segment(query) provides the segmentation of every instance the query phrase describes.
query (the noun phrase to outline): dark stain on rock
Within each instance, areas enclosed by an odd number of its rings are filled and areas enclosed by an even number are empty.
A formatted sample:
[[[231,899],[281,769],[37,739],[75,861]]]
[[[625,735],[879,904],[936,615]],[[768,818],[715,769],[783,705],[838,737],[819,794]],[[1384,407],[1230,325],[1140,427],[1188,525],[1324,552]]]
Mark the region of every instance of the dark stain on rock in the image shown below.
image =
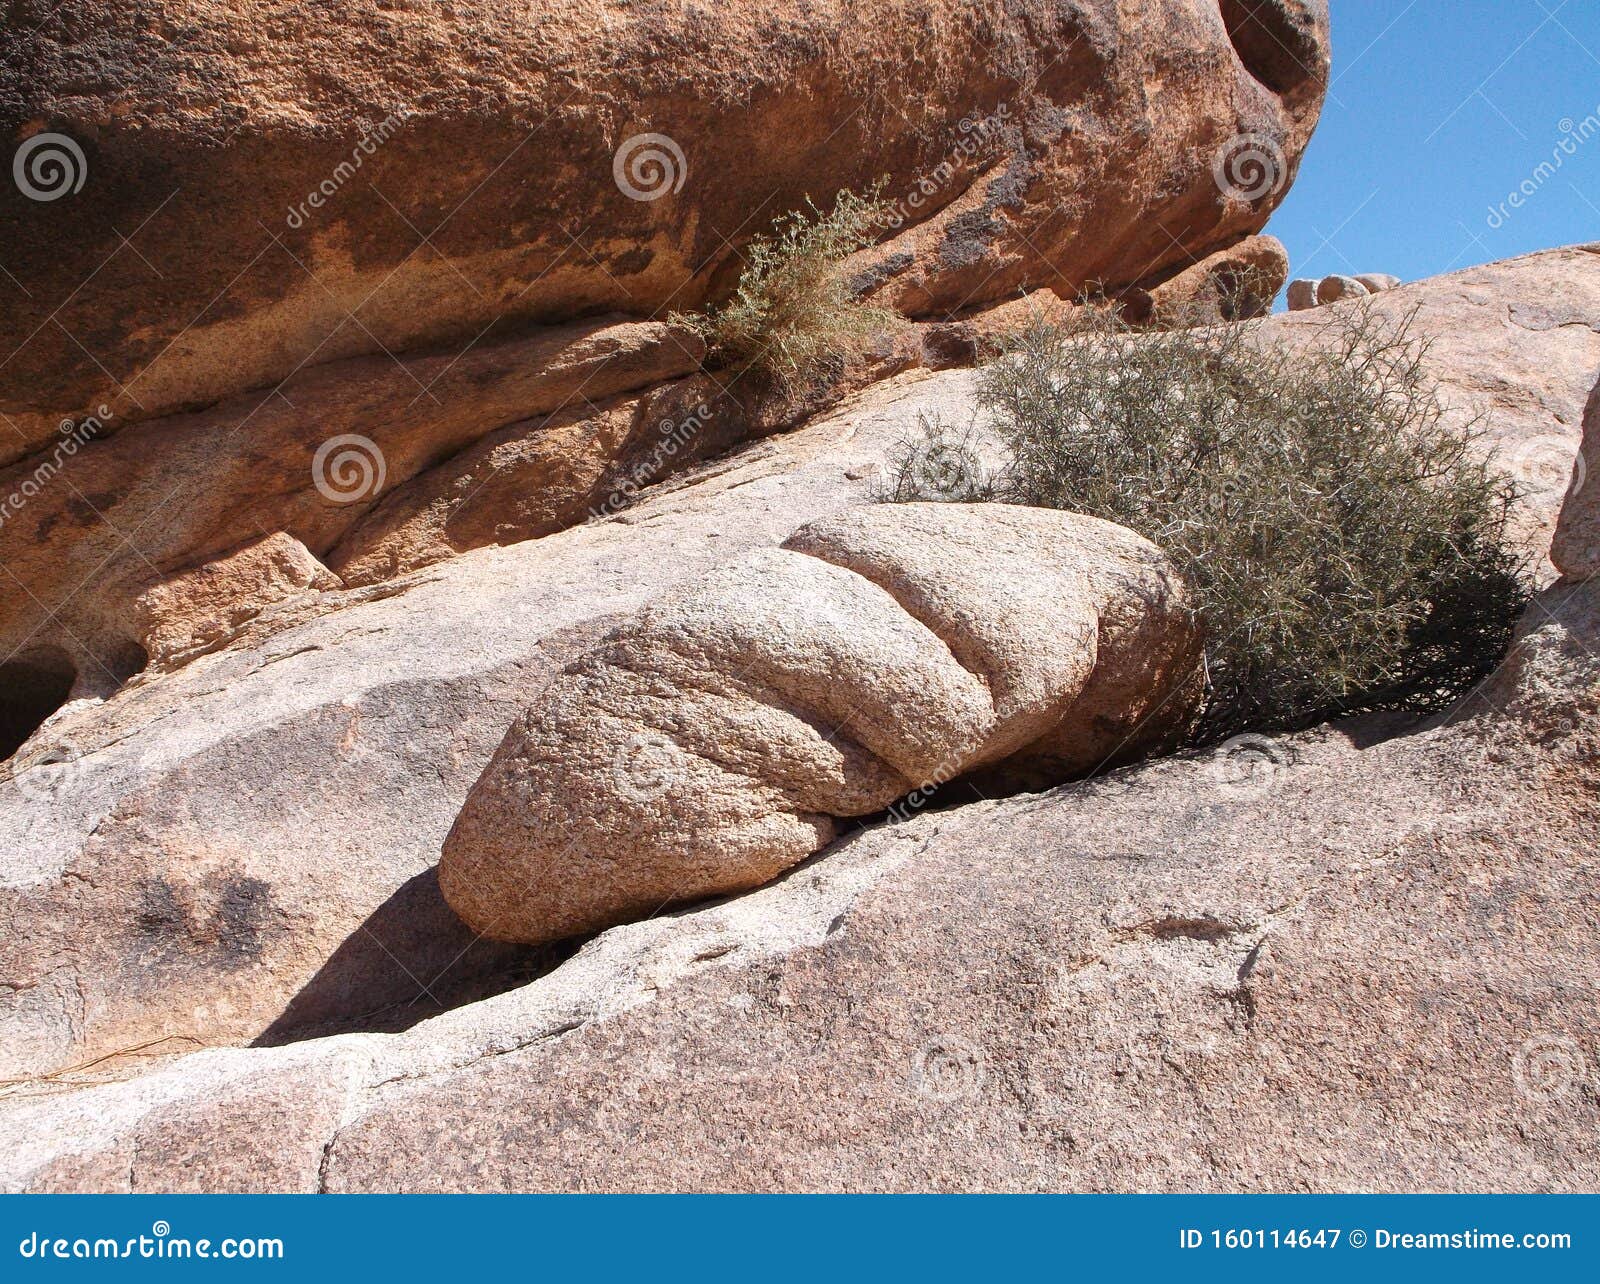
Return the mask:
[[[163,877],[146,882],[135,924],[145,941],[141,959],[158,961],[171,956],[205,953],[219,966],[230,969],[251,965],[262,956],[276,910],[269,885],[260,879],[218,871],[192,886],[177,886]]]

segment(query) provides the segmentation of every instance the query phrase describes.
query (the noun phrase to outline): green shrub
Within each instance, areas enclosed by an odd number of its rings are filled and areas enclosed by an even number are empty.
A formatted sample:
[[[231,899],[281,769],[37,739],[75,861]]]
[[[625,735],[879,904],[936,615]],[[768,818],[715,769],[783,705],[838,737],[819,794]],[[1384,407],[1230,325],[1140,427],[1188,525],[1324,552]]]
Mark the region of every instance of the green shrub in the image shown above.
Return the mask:
[[[844,191],[827,214],[808,201],[806,209],[784,216],[770,234],[756,239],[745,252],[745,264],[734,296],[723,305],[703,314],[674,318],[696,329],[708,343],[710,364],[761,370],[783,386],[799,389],[897,323],[893,312],[857,299],[845,276],[842,264],[851,254],[875,242],[874,229],[882,224],[887,207],[874,192],[864,196]]]
[[[1230,325],[1160,332],[1133,332],[1107,310],[1090,307],[1067,328],[1036,323],[980,375],[979,401],[1002,452],[986,467],[972,439],[926,423],[920,440],[905,443],[888,480],[886,499],[992,500],[1060,508],[1110,519],[1146,536],[1176,559],[1206,624],[1209,697],[1196,737],[1202,743],[1248,730],[1283,732],[1374,709],[1436,711],[1461,698],[1501,660],[1529,591],[1527,562],[1507,536],[1512,490],[1479,447],[1481,424],[1451,425],[1424,368],[1426,348],[1412,337],[1409,320],[1389,324],[1370,311],[1342,309],[1293,342],[1267,339],[1255,327]]]

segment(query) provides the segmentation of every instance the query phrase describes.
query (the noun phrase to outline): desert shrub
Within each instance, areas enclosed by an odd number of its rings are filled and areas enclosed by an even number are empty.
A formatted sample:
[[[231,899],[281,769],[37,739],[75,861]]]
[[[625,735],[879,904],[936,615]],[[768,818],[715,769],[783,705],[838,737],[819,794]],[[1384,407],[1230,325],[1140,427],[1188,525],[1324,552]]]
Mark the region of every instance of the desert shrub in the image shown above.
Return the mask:
[[[1382,709],[1436,711],[1459,699],[1501,659],[1529,591],[1527,563],[1507,534],[1512,490],[1479,447],[1480,423],[1456,424],[1445,414],[1408,321],[1389,323],[1368,310],[1342,310],[1294,341],[1265,339],[1254,327],[1229,325],[1159,332],[1133,332],[1110,311],[1090,307],[1068,326],[1032,325],[980,374],[980,403],[1000,452],[987,466],[974,442],[934,422],[903,447],[887,480],[887,499],[988,499],[1078,511],[1126,525],[1164,548],[1179,565],[1207,627],[1209,697],[1195,738],[1205,742],[1246,730],[1295,730],[1341,716]]]
[[[862,301],[851,288],[842,265],[849,255],[873,243],[875,229],[883,224],[887,208],[874,191],[864,196],[844,191],[826,213],[811,203],[779,220],[771,233],[758,238],[746,249],[744,267],[734,295],[726,303],[705,313],[675,318],[697,330],[707,342],[711,363],[745,369],[759,369],[790,389],[804,386],[838,358],[856,351],[897,322],[891,311]]]

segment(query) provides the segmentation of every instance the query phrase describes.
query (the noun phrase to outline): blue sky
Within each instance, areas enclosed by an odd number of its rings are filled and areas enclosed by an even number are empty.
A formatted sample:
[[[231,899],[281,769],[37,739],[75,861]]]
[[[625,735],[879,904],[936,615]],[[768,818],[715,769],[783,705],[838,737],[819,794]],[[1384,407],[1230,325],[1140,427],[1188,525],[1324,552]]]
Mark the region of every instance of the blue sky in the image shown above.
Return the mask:
[[[1333,77],[1324,111],[1294,187],[1266,229],[1288,246],[1294,276],[1319,277],[1331,272],[1390,272],[1409,280],[1553,246],[1600,239],[1600,0],[1333,0]],[[1533,186],[1519,210],[1506,202],[1525,182]]]

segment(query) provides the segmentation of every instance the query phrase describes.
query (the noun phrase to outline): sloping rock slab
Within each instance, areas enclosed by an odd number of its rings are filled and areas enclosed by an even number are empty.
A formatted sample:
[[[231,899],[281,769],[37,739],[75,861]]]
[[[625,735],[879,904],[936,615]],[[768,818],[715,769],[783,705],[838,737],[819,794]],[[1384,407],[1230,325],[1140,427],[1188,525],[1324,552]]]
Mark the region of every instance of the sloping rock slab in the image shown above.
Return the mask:
[[[960,428],[973,418],[971,374],[906,375],[793,434],[773,439],[652,492],[620,518],[508,548],[482,549],[394,583],[276,603],[245,624],[226,647],[177,671],[139,678],[107,701],[68,705],[0,775],[0,1075],[29,1081],[77,1066],[68,1083],[128,1073],[146,1056],[331,1030],[389,1028],[537,974],[555,959],[498,952],[468,934],[442,902],[432,872],[443,838],[504,730],[547,678],[620,613],[634,610],[678,581],[782,540],[804,522],[867,500],[884,454],[926,414]],[[1404,287],[1379,297],[1423,303],[1422,332],[1437,335],[1436,365],[1463,396],[1489,391],[1506,449],[1526,440],[1566,440],[1568,472],[1584,405],[1600,371],[1600,255],[1574,248]],[[1529,510],[1548,528],[1554,506]]]
[[[1517,663],[1459,725],[1377,741],[1372,725],[1228,746],[1032,797],[969,805],[864,832],[770,887],[726,904],[609,931],[547,978],[392,1036],[346,1036],[274,1051],[202,1053],[141,1079],[56,1100],[13,1100],[0,1109],[3,1181],[10,1189],[649,1190],[1592,1190],[1600,1185],[1600,1123],[1592,1033],[1600,1024],[1595,707],[1597,592],[1588,586],[1546,597]]]

